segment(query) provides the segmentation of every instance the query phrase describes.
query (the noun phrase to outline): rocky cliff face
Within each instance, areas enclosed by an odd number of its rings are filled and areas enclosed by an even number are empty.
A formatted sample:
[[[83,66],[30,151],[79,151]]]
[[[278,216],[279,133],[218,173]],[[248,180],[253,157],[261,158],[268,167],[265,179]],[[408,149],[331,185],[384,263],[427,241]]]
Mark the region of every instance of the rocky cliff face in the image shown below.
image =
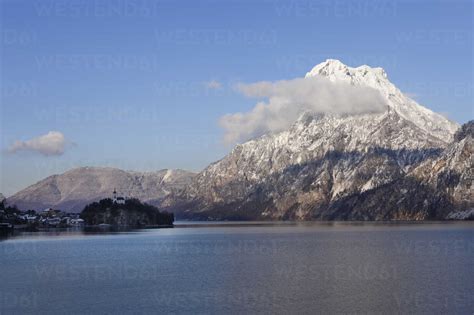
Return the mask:
[[[361,151],[331,150],[319,158],[285,167],[280,172],[273,172],[258,181],[252,182],[247,178],[231,180],[222,186],[205,183],[201,178],[202,174],[178,196],[169,195],[168,200],[174,197],[170,204],[180,217],[207,219],[236,219],[349,220],[411,220],[444,219],[451,213],[474,207],[473,183],[474,155],[473,135],[469,135],[453,142],[445,148],[397,149],[374,147]]]
[[[189,183],[194,173],[181,170],[163,170],[155,172],[132,172],[111,168],[88,167],[74,169],[59,175],[53,175],[17,193],[6,200],[10,204],[15,204],[21,209],[42,209],[50,207],[72,212],[80,212],[86,204],[108,197],[112,197],[112,192],[116,189],[119,195],[136,198],[146,202],[155,202],[166,195],[183,187]]]
[[[472,171],[474,167],[474,145],[473,120],[463,126],[455,136],[455,141],[448,146],[439,156],[430,158],[421,163],[415,168],[401,177],[387,184],[367,192],[338,200],[328,211],[334,211],[337,217],[342,214],[344,218],[360,218],[369,213],[373,215],[369,218],[414,220],[437,219],[459,219],[468,218],[474,206],[474,191],[473,187],[474,179]]]
[[[444,151],[441,156],[435,159],[428,159],[415,169],[409,174],[434,191],[446,194],[454,205],[458,205],[458,208],[474,208],[474,121],[470,121],[462,126],[454,136],[454,140]]]
[[[386,113],[349,116],[304,113],[289,130],[276,134],[267,135],[237,146],[230,154],[199,173],[183,191],[166,197],[162,205],[177,212],[178,217],[210,219],[357,219],[368,220],[441,218],[461,200],[472,200],[464,188],[451,188],[459,199],[451,199],[451,193],[442,193],[436,203],[430,196],[441,188],[432,185],[426,174],[436,174],[436,170],[428,170],[428,163],[448,158],[449,152],[458,151],[460,143],[449,145],[458,126],[439,115],[423,107],[407,97],[389,81],[383,69],[364,66],[356,68],[350,68],[337,61],[329,60],[308,72],[307,77],[322,75],[333,81],[345,81],[355,85],[367,86],[380,90],[388,105]],[[391,194],[393,184],[397,187],[399,193]],[[454,162],[460,170],[467,165]]]

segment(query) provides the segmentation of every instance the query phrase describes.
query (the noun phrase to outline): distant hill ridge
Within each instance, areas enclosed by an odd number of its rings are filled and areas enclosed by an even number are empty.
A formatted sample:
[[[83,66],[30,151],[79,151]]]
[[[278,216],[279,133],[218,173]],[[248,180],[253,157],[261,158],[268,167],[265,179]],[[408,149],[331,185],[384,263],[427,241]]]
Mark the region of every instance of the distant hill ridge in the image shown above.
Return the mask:
[[[187,171],[166,169],[154,172],[145,172],[125,171],[120,169],[107,167],[80,167],[68,171],[62,174],[49,176],[6,199],[8,203],[17,205],[21,209],[42,209],[48,207],[58,208],[70,212],[81,212],[85,205],[104,198],[111,197],[115,188],[121,196],[137,198],[144,202],[156,203],[160,198],[187,185],[195,174]]]

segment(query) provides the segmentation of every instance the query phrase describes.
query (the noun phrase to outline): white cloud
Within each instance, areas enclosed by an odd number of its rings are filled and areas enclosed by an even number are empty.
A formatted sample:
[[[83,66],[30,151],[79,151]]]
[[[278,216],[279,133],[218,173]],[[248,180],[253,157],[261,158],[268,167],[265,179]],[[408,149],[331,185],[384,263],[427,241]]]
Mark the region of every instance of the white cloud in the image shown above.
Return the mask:
[[[244,141],[271,132],[276,132],[284,130],[291,126],[303,112],[338,114],[359,114],[375,112],[382,112],[386,109],[385,100],[377,90],[366,87],[357,87],[344,82],[335,83],[325,78],[319,77],[313,77],[273,82],[264,81],[250,84],[237,84],[236,89],[247,97],[267,99],[258,103],[250,112],[230,114],[221,117],[219,123],[225,130],[224,142],[229,143]]]
[[[216,80],[213,80],[205,82],[205,84],[206,88],[211,89],[220,89],[222,85],[221,82],[220,82]]]
[[[36,137],[29,140],[23,141],[17,140],[8,148],[8,152],[13,154],[24,151],[31,152],[36,152],[46,156],[62,155],[65,151],[66,147],[68,143],[62,133],[57,131],[49,131],[47,134]]]

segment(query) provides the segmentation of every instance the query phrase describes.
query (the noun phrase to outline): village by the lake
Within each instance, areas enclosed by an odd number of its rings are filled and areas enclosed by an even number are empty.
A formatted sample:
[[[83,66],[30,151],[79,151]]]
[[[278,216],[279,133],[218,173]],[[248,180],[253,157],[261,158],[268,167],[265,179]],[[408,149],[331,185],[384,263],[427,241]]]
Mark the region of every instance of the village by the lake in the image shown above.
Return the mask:
[[[109,228],[129,228],[172,227],[174,220],[174,214],[166,212],[160,212],[159,209],[151,205],[144,203],[137,199],[118,195],[115,189],[111,196],[88,204],[81,213],[75,212],[71,212],[66,209],[56,209],[49,207],[42,210],[31,209],[27,210],[20,210],[14,205],[9,205],[5,199],[0,200],[0,234],[7,235],[16,231],[27,231],[31,232],[55,229],[66,229],[71,228],[75,229],[94,228],[108,229]]]

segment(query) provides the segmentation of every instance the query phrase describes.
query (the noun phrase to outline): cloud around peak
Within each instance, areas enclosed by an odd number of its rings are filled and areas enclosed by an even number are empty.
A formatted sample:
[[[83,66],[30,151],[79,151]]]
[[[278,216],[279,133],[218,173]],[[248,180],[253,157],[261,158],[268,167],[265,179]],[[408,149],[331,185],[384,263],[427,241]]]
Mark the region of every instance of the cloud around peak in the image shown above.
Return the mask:
[[[50,131],[46,134],[24,141],[18,140],[13,143],[7,150],[9,154],[14,154],[22,152],[35,152],[40,154],[44,156],[58,156],[64,154],[67,147],[71,143],[67,141],[65,137],[61,132],[57,131]]]
[[[257,103],[254,108],[247,112],[241,113],[228,114],[220,118],[219,125],[225,130],[224,141],[228,144],[244,141],[269,133],[282,131],[290,127],[303,112],[335,114],[358,114],[382,112],[386,109],[386,101],[377,90],[367,87],[356,86],[343,82],[333,82],[323,77],[307,77],[273,82],[265,81],[247,84],[241,83],[236,86],[236,90],[246,96],[263,100]]]

